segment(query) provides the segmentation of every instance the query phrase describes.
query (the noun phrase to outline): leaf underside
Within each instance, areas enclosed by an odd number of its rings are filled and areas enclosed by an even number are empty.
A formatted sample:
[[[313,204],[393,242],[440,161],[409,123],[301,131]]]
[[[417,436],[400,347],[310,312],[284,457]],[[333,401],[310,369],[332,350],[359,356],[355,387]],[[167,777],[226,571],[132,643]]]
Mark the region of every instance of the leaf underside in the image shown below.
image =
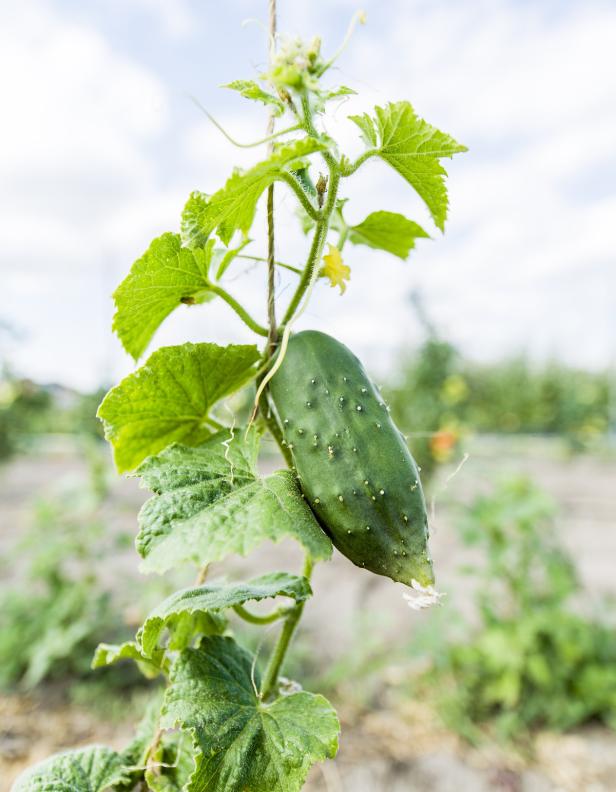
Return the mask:
[[[258,199],[265,189],[305,157],[326,147],[323,143],[313,138],[305,138],[279,147],[271,157],[245,172],[237,171],[231,176],[223,188],[213,195],[209,200],[201,202],[198,208],[196,202],[192,207],[193,227],[202,239],[207,238],[215,231],[226,246],[234,233],[238,230],[246,234],[252,225]]]
[[[416,238],[428,238],[429,236],[418,224],[397,213],[382,211],[377,211],[369,215],[359,224],[351,227],[349,231],[349,238],[352,243],[365,245],[372,248],[384,250],[404,260],[408,258],[409,253],[414,247]]]
[[[329,558],[332,549],[330,540],[321,529],[305,501],[291,472],[284,469],[262,479],[256,471],[259,436],[253,429],[246,437],[243,429],[237,428],[232,436],[229,430],[216,433],[198,447],[175,445],[141,465],[137,472],[145,485],[157,494],[144,504],[139,515],[140,531],[136,541],[137,548],[144,559],[143,570],[162,573],[178,563],[191,562],[198,566],[220,560],[230,554],[245,555],[261,542],[268,540],[276,542],[286,537],[295,538],[315,560]]]
[[[133,640],[119,645],[102,643],[97,646],[91,665],[92,669],[96,669],[108,666],[124,660],[132,660],[137,664],[144,676],[151,679],[157,677],[161,672],[161,667],[162,653],[151,653],[147,657],[143,652],[141,648]]]
[[[311,595],[311,588],[306,578],[283,572],[275,572],[266,574],[244,583],[224,584],[209,584],[186,589],[175,592],[149,614],[137,636],[145,655],[150,655],[156,650],[161,634],[167,628],[173,632],[176,625],[184,619],[193,619],[198,616],[208,616],[222,610],[251,601],[255,601],[282,596],[288,597],[298,602],[303,601]],[[210,634],[216,632],[211,629]]]

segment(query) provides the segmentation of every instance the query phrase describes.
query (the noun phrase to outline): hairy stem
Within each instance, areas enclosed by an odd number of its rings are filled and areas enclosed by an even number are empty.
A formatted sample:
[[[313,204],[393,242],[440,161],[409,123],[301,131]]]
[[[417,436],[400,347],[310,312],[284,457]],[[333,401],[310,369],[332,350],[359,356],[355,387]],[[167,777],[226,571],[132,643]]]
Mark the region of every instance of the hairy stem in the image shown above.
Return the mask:
[[[312,242],[307,261],[299,283],[282,320],[281,327],[286,325],[293,317],[298,308],[313,277],[315,267],[319,266],[322,251],[329,228],[329,223],[335,204],[340,176],[336,167],[330,167],[330,173],[327,199],[321,215],[316,225]]]
[[[275,352],[277,341],[277,334],[275,304],[275,247],[274,224],[274,185],[272,184],[268,187],[267,202],[268,251],[267,254],[267,296],[268,332],[268,355],[271,356]]]
[[[288,611],[281,631],[263,676],[260,694],[261,700],[266,700],[276,689],[280,672],[293,635],[304,609],[305,602],[299,602]],[[303,573],[306,578],[310,580],[313,564],[310,558],[306,557]]]
[[[374,149],[368,149],[356,159],[353,163],[347,162],[348,164],[341,166],[341,176],[346,177],[351,175],[368,159],[378,154],[378,150]]]
[[[313,279],[315,267],[319,266],[322,250],[326,239],[332,214],[335,210],[337,193],[340,179],[340,167],[335,157],[326,150],[321,153],[328,167],[329,173],[327,199],[323,208],[318,215],[313,238],[307,261],[299,283],[289,303],[281,324],[281,328],[287,325],[295,314],[309,286]],[[308,97],[305,93],[302,99],[302,107],[304,128],[311,137],[319,137],[318,132],[313,123]]]
[[[309,197],[295,178],[289,173],[283,171],[279,175],[279,180],[283,181],[292,189],[305,211],[314,220],[318,220],[320,213],[312,203]]]
[[[223,288],[213,283],[208,283],[208,289],[219,296],[229,305],[251,330],[260,335],[266,337],[268,336],[268,329],[257,323],[239,303]]]

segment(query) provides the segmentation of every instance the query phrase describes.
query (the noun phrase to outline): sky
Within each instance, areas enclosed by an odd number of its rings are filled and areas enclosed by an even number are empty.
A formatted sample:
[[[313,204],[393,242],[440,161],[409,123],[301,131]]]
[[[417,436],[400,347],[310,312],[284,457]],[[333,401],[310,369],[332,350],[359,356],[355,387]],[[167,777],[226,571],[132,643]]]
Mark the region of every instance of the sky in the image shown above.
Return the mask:
[[[344,184],[348,219],[357,223],[377,208],[401,212],[420,223],[433,238],[420,241],[407,262],[367,248],[344,248],[353,275],[344,297],[321,280],[297,328],[317,327],[341,338],[377,372],[390,370],[400,350],[420,343],[423,337],[408,296],[418,290],[438,331],[478,361],[525,353],[537,359],[558,357],[578,366],[597,367],[615,363],[616,343],[616,3],[586,0],[369,0],[361,5],[343,0],[279,0],[279,30],[307,38],[320,34],[326,54],[337,50],[353,14],[361,7],[368,13],[331,75],[331,84],[351,85],[360,94],[334,106],[323,125],[352,156],[362,151],[356,128],[346,117],[392,100],[409,99],[419,114],[469,147],[469,152],[444,163],[449,174],[450,212],[444,236],[433,226],[425,206],[393,170],[374,159]],[[266,0],[22,0],[0,4],[0,277],[0,353],[18,374],[86,389],[117,380],[135,366],[111,332],[112,292],[155,235],[178,230],[181,207],[192,189],[215,192],[237,166],[248,167],[266,155],[263,149],[235,149],[190,100],[195,96],[234,137],[247,143],[265,135],[266,111],[219,87],[236,78],[254,78],[266,66]],[[176,311],[157,332],[150,349],[182,341],[250,342],[255,339],[220,300]],[[277,189],[279,258],[300,266],[307,248],[292,214],[292,196],[282,187]],[[230,269],[226,286],[260,318],[266,318],[263,265]],[[260,210],[250,253],[262,255],[264,218]],[[293,275],[276,283],[279,305],[289,298]]]

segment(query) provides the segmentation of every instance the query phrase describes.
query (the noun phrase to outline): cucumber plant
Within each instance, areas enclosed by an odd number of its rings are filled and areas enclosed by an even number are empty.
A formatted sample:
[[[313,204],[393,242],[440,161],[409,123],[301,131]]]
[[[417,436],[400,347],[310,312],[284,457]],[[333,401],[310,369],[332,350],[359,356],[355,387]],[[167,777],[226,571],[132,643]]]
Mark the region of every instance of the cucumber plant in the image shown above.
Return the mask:
[[[327,87],[324,79],[337,56],[325,58],[319,38],[307,43],[294,39],[275,43],[267,72],[257,80],[234,81],[227,86],[247,100],[264,103],[276,120],[289,119],[266,139],[269,155],[246,171],[235,170],[217,193],[192,192],[182,212],[179,232],[156,237],[116,290],[113,327],[126,351],[138,361],[166,316],[177,309],[221,299],[265,344],[260,351],[256,345],[193,343],[160,348],[105,396],[99,410],[118,470],[137,475],[154,494],[141,509],[136,544],[146,572],[164,573],[175,565],[191,563],[199,570],[195,585],[172,595],[151,613],[133,640],[121,645],[100,644],[93,662],[95,668],[128,658],[147,676],[164,678],[164,693],[139,728],[134,742],[122,753],[98,746],[56,756],[22,776],[14,790],[70,789],[81,790],[125,789],[290,792],[301,789],[311,764],[336,755],[340,722],[328,701],[280,678],[285,656],[311,590],[313,565],[330,557],[333,543],[356,564],[416,587],[420,603],[431,600],[432,569],[427,550],[427,522],[418,471],[379,394],[352,353],[328,335],[290,332],[322,276],[344,291],[351,271],[341,256],[347,245],[364,245],[406,259],[425,230],[395,210],[377,210],[358,223],[347,222],[345,189],[354,173],[374,158],[394,169],[423,199],[437,228],[443,231],[448,205],[442,160],[466,149],[419,117],[408,101],[394,102],[348,119],[358,127],[366,149],[354,160],[345,155],[322,125],[328,105],[355,92],[346,86]],[[243,260],[258,202],[267,192],[268,256],[251,258],[267,264],[267,323],[260,323],[228,290],[223,276]],[[206,582],[207,567],[231,554],[244,555],[266,540],[276,542],[286,537],[297,540],[306,555],[302,573],[272,572],[242,583]],[[274,183],[296,198],[304,231],[311,236],[304,266],[281,263],[274,257]],[[279,635],[263,667],[232,638],[229,616],[264,626],[280,622]],[[216,405],[246,386],[255,388],[255,411],[246,426],[240,426]],[[289,467],[262,477],[257,467],[261,438],[269,431]],[[274,273],[284,267],[297,281],[277,326]],[[265,615],[250,610],[247,602],[284,599]]]

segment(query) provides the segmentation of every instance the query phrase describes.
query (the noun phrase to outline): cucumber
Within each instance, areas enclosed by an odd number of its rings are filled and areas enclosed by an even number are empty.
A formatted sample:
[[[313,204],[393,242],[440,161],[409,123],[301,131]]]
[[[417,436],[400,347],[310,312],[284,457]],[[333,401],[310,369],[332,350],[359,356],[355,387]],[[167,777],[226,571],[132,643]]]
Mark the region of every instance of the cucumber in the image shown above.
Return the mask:
[[[423,586],[433,585],[434,577],[427,542],[429,533],[426,506],[417,466],[377,389],[367,375],[360,361],[346,346],[324,333],[309,330],[292,335],[281,366],[270,382],[270,398],[286,444],[291,452],[300,487],[321,525],[340,552],[358,566],[409,585],[416,581]]]

